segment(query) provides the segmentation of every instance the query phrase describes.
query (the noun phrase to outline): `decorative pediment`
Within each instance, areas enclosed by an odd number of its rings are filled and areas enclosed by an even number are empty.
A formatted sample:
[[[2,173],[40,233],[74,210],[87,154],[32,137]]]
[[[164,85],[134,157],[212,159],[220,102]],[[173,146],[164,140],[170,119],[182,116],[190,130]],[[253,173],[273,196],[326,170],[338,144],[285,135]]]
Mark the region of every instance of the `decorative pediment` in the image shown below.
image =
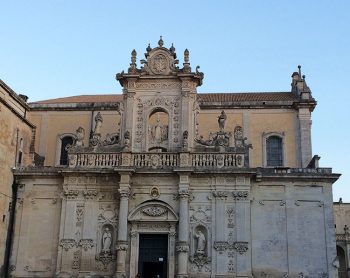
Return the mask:
[[[129,221],[144,222],[163,221],[172,222],[176,222],[178,221],[178,217],[176,213],[174,211],[168,204],[158,201],[150,201],[141,204],[136,208],[129,214],[128,219]]]
[[[196,80],[198,85],[201,85],[204,74],[198,71],[199,66],[196,67],[196,71],[192,73],[189,58],[189,51],[186,49],[184,52],[184,61],[182,69],[178,66],[179,62],[176,55],[175,48],[172,43],[170,48],[163,47],[164,43],[161,36],[157,47],[153,48],[149,44],[147,48],[146,47],[145,59],[140,60],[141,66],[142,67],[138,68],[137,63],[137,53],[135,49],[131,53],[131,62],[127,72],[122,71],[116,75],[116,79],[120,82],[123,87],[127,84],[126,80],[129,78],[134,78],[152,76],[180,76],[184,74],[188,77],[192,77]]]

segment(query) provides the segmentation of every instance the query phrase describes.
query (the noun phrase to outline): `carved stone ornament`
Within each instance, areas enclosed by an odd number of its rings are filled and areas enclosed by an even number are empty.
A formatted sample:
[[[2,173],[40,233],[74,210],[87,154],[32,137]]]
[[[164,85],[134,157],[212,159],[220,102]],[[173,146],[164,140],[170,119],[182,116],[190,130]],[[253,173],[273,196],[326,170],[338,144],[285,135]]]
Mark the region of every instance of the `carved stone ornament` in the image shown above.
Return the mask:
[[[76,241],[73,239],[61,239],[60,243],[59,245],[66,251],[67,251],[72,248],[76,246]]]
[[[248,250],[248,242],[236,242],[232,244],[234,245],[233,246],[236,251],[240,254],[242,255],[243,254]]]
[[[179,243],[176,247],[176,252],[189,252],[189,245],[188,247],[187,243]]]
[[[160,192],[159,187],[155,186],[154,186],[150,189],[150,193],[149,193],[151,198],[154,199],[158,199],[160,196]]]
[[[223,200],[227,198],[229,193],[226,191],[213,191],[212,194],[214,197],[219,199]]]
[[[147,207],[142,210],[143,213],[149,216],[155,217],[160,216],[166,213],[168,211],[165,208],[156,206],[150,206],[152,207]]]
[[[64,188],[64,191],[63,192],[65,197],[69,200],[73,200],[77,199],[77,198],[79,194],[79,190],[75,190]]]
[[[228,247],[228,243],[225,241],[215,241],[213,246],[216,251],[221,252],[225,251]]]
[[[152,58],[151,63],[151,68],[152,72],[156,74],[160,74],[164,73],[168,66],[168,62],[169,63],[165,55],[161,54],[157,54],[156,56]]]
[[[111,262],[116,260],[116,255],[110,252],[101,252],[100,254],[96,255],[95,259],[101,263],[102,264],[98,264],[97,267],[99,270],[103,270],[103,271],[107,270],[108,266]]]
[[[80,268],[80,251],[78,250],[74,252],[73,255],[72,269],[79,270]]]
[[[88,190],[84,190],[83,193],[85,199],[90,200],[88,199],[93,199],[98,195],[98,191],[95,189],[86,189]]]
[[[180,199],[186,199],[190,197],[190,193],[188,189],[180,189],[178,195]]]
[[[83,246],[82,247],[86,252],[89,248],[90,250],[94,245],[93,240],[91,239],[81,239],[78,244],[79,246]]]
[[[234,199],[237,200],[247,200],[249,192],[248,194],[248,191],[233,191],[232,194]]]
[[[131,193],[130,189],[120,189],[118,190],[121,197],[125,198],[129,198],[131,194]]]
[[[230,273],[234,273],[235,269],[234,261],[231,259],[230,261],[229,259],[228,268],[228,272]]]
[[[117,244],[116,249],[118,251],[127,251],[128,249],[128,244],[124,243],[119,243],[121,244]]]
[[[78,203],[76,207],[76,219],[77,223],[78,223],[82,222],[84,215],[84,205],[85,207],[84,203]]]
[[[210,264],[211,260],[211,258],[206,256],[207,255],[201,254],[195,254],[195,255],[190,257],[190,262],[196,265],[198,270],[198,271],[202,271],[203,266]],[[209,270],[208,268],[207,270]]]

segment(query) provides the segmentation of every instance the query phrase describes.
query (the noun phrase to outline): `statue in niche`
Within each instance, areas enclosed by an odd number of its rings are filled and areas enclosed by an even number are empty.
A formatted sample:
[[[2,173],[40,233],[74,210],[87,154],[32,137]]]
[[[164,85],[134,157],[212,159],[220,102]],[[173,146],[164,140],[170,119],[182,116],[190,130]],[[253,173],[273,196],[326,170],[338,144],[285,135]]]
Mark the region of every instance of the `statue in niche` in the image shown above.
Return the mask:
[[[198,230],[195,236],[197,240],[197,248],[195,253],[199,255],[203,255],[205,254],[206,238],[204,234],[201,230]]]
[[[112,239],[112,235],[110,230],[107,226],[104,230],[102,237],[102,252],[110,252],[111,250]]]
[[[227,118],[226,114],[225,114],[224,110],[222,110],[220,115],[218,117],[218,122],[220,131],[223,131],[224,130],[225,122]]]
[[[160,116],[158,112],[157,114],[157,118],[156,123],[154,126],[150,126],[149,129],[149,137],[151,142],[154,143],[159,144],[168,139],[168,126],[162,124],[160,120]]]
[[[154,129],[154,138],[157,143],[160,143],[162,140],[162,128],[160,124],[160,120],[158,116],[157,121],[157,123]]]

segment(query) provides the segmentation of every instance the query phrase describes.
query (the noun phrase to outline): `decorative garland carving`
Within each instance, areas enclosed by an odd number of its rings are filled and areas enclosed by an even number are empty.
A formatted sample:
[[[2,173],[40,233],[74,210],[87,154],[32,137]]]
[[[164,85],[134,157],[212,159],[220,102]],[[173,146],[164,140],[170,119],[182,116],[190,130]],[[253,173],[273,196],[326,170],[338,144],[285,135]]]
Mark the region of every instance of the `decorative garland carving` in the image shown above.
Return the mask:
[[[61,239],[60,243],[59,245],[66,251],[67,251],[72,248],[76,246],[76,241],[73,239]]]
[[[228,243],[225,241],[215,241],[213,246],[216,251],[221,252],[225,251],[228,247]]]
[[[248,195],[249,195],[248,191],[233,191],[232,194],[234,199],[237,200],[246,200],[248,199]]]
[[[233,242],[233,243],[225,241],[215,241],[213,246],[216,251],[221,252],[222,252],[228,249],[237,251],[238,253],[242,255],[243,254],[248,250],[248,242]]]
[[[218,199],[225,200],[228,196],[229,192],[225,191],[212,191],[212,195],[216,198]]]
[[[165,208],[156,206],[151,206],[153,207],[148,207],[142,210],[143,213],[149,216],[156,217],[156,216],[160,216],[166,213],[168,211]]]
[[[81,239],[78,244],[80,246],[86,251],[89,249],[91,249],[94,245],[94,244],[92,239]]]
[[[248,242],[235,242],[234,244],[233,242],[233,247],[238,253],[242,255],[243,254],[248,250]]]
[[[63,191],[64,196],[68,199],[66,200],[76,200],[79,194],[79,190],[75,190],[64,188]]]
[[[98,196],[98,191],[95,189],[88,189],[83,191],[84,198],[88,200],[96,198],[97,194]]]

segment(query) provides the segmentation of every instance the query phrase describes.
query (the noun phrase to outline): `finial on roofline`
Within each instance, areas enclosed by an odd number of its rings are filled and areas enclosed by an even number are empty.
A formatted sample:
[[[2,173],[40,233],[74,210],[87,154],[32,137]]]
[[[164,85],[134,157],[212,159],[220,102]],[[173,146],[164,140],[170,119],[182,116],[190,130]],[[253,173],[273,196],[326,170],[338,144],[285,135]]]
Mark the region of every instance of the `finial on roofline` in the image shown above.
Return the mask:
[[[159,47],[163,47],[164,42],[163,41],[162,36],[160,36],[160,38],[158,42]]]
[[[153,49],[150,47],[150,43],[149,43],[147,48],[146,49],[147,52],[149,52]]]
[[[175,47],[173,46],[173,42],[172,44],[169,50],[170,50],[170,51],[173,55],[175,52]]]

